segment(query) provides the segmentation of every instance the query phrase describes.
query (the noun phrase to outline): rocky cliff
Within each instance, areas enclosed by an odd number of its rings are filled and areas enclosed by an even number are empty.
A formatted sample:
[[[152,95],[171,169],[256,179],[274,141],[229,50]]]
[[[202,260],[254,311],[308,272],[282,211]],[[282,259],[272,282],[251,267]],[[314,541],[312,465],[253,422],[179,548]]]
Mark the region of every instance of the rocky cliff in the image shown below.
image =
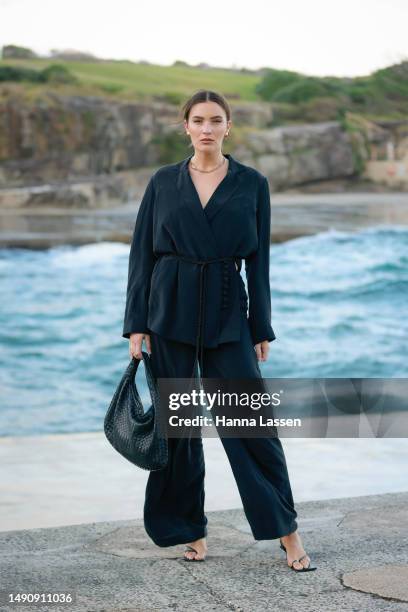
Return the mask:
[[[119,104],[95,97],[63,97],[50,93],[46,99],[29,104],[16,97],[11,97],[0,103],[0,186],[16,186],[65,180],[87,176],[96,176],[153,164],[158,160],[152,142],[153,136],[162,134],[174,118],[174,112],[171,106],[159,103],[145,104]]]
[[[318,124],[310,124],[280,127],[250,132],[244,145],[236,153],[245,163],[256,166],[269,180],[271,191],[275,191],[288,187],[315,181],[335,179],[353,175],[355,171],[352,144],[348,133],[343,130],[338,122],[325,122]]]
[[[175,107],[166,103],[123,103],[95,97],[63,97],[50,92],[46,98],[29,102],[16,96],[2,97],[0,107],[0,206],[49,204],[53,200],[56,204],[92,208],[131,200],[144,185],[145,173],[140,174],[140,169],[154,167],[166,162],[165,155],[171,152],[173,159],[181,159],[188,154],[184,132]],[[247,104],[233,106],[234,138],[228,142],[228,151],[242,161],[256,167],[269,178],[272,191],[316,181],[349,176],[355,172],[351,143],[348,135],[337,122],[270,128],[273,117],[272,107],[265,103]]]

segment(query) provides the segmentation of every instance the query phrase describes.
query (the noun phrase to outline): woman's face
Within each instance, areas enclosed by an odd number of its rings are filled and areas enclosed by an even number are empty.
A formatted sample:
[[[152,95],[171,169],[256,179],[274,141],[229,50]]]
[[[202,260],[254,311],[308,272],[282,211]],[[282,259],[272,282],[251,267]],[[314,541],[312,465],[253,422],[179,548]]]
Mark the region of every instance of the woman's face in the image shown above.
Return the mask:
[[[223,108],[215,102],[211,101],[206,101],[194,105],[190,110],[188,122],[184,121],[186,132],[190,137],[194,149],[204,152],[216,152],[221,150],[224,137],[228,134],[231,123],[231,121],[227,121],[226,114]]]

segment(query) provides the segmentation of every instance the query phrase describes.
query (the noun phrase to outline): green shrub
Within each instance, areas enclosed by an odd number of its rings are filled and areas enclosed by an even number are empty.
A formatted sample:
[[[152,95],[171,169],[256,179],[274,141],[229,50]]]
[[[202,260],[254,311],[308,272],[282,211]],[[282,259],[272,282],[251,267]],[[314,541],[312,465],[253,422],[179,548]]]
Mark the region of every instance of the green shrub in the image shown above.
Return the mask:
[[[371,80],[377,91],[382,91],[388,98],[395,99],[404,99],[406,103],[408,95],[408,61],[404,61],[399,64],[394,65],[377,71],[372,74]]]
[[[45,81],[51,83],[74,83],[78,81],[70,72],[65,66],[58,64],[51,64],[51,65],[42,70],[41,73]]]
[[[124,86],[116,83],[105,83],[99,85],[99,88],[103,91],[109,94],[114,94],[119,93],[125,89]]]
[[[159,162],[163,164],[170,163],[174,163],[186,157],[187,157],[189,149],[186,138],[183,134],[176,132],[169,132],[169,133],[154,137],[151,141],[157,148],[159,155]]]
[[[36,82],[42,82],[41,72],[36,70],[5,65],[6,66],[0,66],[0,82],[12,81],[17,82],[25,81]]]
[[[175,60],[172,65],[174,66],[185,67],[190,67],[190,63],[189,65],[186,61],[180,60]]]
[[[272,96],[272,101],[284,102],[297,104],[315,98],[323,98],[337,95],[335,89],[330,83],[326,83],[323,79],[312,77],[304,77],[289,85],[281,89]]]
[[[255,90],[258,95],[264,100],[268,101],[272,100],[275,94],[282,89],[295,83],[302,78],[301,74],[294,72],[285,70],[267,69],[265,72],[263,77],[260,82],[256,85]]]
[[[2,49],[2,59],[29,59],[37,57],[36,53],[35,53],[30,49],[25,47],[14,45],[5,45]]]
[[[19,82],[27,81],[37,83],[75,83],[77,80],[64,65],[52,64],[41,71],[27,68],[8,65],[0,66],[0,82],[10,81]]]
[[[159,96],[155,96],[155,98],[167,103],[178,106],[184,101],[185,97],[184,95],[178,92],[173,92],[169,91],[171,92],[165,92]]]

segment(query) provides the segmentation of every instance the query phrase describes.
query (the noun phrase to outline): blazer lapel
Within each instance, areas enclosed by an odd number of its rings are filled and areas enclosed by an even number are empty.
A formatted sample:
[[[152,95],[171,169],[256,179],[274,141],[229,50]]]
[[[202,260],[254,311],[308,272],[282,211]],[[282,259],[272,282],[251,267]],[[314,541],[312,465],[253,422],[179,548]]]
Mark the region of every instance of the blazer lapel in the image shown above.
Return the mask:
[[[197,233],[200,239],[198,242],[201,251],[200,256],[204,258],[218,257],[219,253],[218,246],[207,217],[202,206],[188,170],[188,163],[191,156],[180,162],[176,183],[180,196],[190,208],[197,223]]]
[[[182,193],[184,198],[188,200],[198,208],[203,216],[210,222],[222,208],[222,207],[239,187],[243,178],[242,170],[245,169],[229,154],[225,154],[229,161],[229,165],[227,173],[223,180],[219,184],[211,196],[204,209],[201,203],[188,169],[188,164],[192,155],[181,162],[177,182],[177,186]]]

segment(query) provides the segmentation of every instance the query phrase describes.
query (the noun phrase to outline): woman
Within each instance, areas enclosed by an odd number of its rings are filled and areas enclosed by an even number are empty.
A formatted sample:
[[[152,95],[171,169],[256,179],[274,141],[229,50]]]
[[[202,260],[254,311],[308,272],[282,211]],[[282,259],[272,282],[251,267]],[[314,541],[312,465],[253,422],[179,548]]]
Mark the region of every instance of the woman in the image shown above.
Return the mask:
[[[129,338],[130,355],[140,359],[143,339],[150,354],[153,371],[157,377],[189,377],[199,363],[202,376],[212,378],[262,378],[258,362],[267,360],[270,342],[276,338],[271,325],[269,270],[270,223],[270,199],[267,179],[255,169],[240,163],[229,154],[223,155],[221,147],[231,128],[230,109],[225,99],[215,92],[200,90],[184,104],[184,126],[195,153],[180,162],[160,167],[150,179],[138,212],[131,246],[123,337]],[[278,437],[265,438],[221,438],[237,483],[246,516],[256,540],[281,538],[281,548],[286,549],[288,565],[298,572],[312,570],[297,530],[296,516],[284,453]],[[207,519],[204,512],[204,480],[205,470],[202,439],[188,438],[169,439],[169,460],[167,468],[149,473],[144,509],[144,522],[147,533],[158,546],[188,545],[183,557],[189,561],[204,561],[207,551]],[[240,272],[242,259],[245,260],[248,296]]]

